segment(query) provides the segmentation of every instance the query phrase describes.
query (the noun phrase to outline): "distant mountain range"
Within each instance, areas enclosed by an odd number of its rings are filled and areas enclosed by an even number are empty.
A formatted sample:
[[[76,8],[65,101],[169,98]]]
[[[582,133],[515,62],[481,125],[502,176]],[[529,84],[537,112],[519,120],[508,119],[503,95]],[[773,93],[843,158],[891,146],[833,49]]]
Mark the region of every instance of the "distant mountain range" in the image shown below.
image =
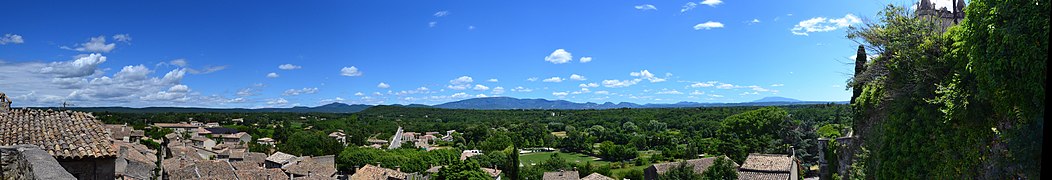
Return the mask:
[[[522,99],[507,97],[486,97],[468,99],[440,104],[432,106],[417,104],[402,105],[396,104],[392,106],[419,107],[427,107],[451,109],[476,109],[485,110],[508,109],[606,109],[629,108],[672,108],[705,107],[752,106],[770,106],[812,104],[824,104],[829,103],[846,104],[846,101],[804,101],[782,97],[766,97],[755,101],[738,103],[710,103],[682,102],[671,104],[638,104],[626,102],[616,103],[608,102],[601,104],[591,102],[577,103],[564,100]],[[278,112],[309,113],[313,112],[324,113],[352,113],[364,110],[374,106],[361,104],[330,103],[325,105],[314,107],[299,106],[288,108],[260,108],[256,109],[236,108],[204,108],[182,107],[150,107],[140,108],[118,107],[70,107],[71,110],[94,112],[118,112],[141,113],[176,112]]]

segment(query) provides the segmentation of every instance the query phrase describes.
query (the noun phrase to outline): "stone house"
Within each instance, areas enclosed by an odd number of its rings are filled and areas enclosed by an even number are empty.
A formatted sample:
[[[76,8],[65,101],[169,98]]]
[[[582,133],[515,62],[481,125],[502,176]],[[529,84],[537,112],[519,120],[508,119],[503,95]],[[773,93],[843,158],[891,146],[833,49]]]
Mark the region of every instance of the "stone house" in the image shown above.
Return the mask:
[[[800,163],[794,156],[779,154],[761,154],[751,153],[738,169],[739,179],[772,180],[797,180],[799,176]]]

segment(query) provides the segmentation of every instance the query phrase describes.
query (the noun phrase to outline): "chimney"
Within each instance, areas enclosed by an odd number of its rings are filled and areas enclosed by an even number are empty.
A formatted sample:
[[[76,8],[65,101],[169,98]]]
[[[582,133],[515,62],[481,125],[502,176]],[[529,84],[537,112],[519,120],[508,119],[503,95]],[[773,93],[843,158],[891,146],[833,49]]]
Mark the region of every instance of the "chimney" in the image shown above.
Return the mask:
[[[5,93],[0,92],[0,113],[5,113],[10,111],[10,106],[12,102],[8,99]]]

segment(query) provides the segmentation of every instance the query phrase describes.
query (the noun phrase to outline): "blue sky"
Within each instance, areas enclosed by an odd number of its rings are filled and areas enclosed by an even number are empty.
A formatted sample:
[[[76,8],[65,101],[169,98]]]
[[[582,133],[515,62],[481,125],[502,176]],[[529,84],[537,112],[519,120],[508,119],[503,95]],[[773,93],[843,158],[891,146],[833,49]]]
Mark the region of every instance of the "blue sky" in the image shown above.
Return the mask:
[[[804,100],[847,101],[851,94],[844,87],[857,43],[845,38],[846,27],[871,19],[885,4],[909,4],[905,1],[772,1],[762,4],[751,1],[371,1],[239,2],[222,1],[166,2],[141,1],[69,2],[7,2],[0,19],[0,92],[5,92],[18,106],[57,106],[66,101],[81,106],[120,106],[273,107],[314,106],[335,102],[370,104],[436,104],[469,98],[492,96],[555,99],[583,102],[673,103],[682,101],[703,102],[746,102],[769,96],[781,96]]]

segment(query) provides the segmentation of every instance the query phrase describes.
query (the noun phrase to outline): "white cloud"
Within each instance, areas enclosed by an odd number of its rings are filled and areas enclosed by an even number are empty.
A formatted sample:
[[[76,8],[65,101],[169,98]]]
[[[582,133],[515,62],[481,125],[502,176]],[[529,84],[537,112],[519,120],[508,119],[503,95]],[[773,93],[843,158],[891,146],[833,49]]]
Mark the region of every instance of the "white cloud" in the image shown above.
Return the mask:
[[[632,72],[631,71],[630,76],[643,78],[644,79],[648,80],[653,83],[656,82],[662,82],[666,80],[666,79],[656,77],[655,75],[651,73],[647,70],[643,70],[639,72]]]
[[[72,49],[73,50],[84,52],[108,52],[112,51],[115,47],[115,43],[106,44],[106,37],[104,36],[92,37],[88,42],[86,42],[81,44],[77,47]],[[69,49],[68,47],[64,49]]]
[[[705,94],[705,92],[697,90],[695,90],[691,92],[690,95],[701,95]]]
[[[714,84],[718,82],[714,81],[710,81],[708,82],[699,82],[689,85],[692,87],[698,88],[701,87],[710,87],[714,86]]]
[[[696,24],[696,25],[692,27],[696,30],[700,30],[703,29],[707,30],[715,28],[723,28],[724,26],[725,25],[719,22],[710,21],[706,21],[708,22]]]
[[[731,84],[724,83],[720,83],[720,84],[716,86],[716,88],[721,89],[731,89],[736,87],[735,85]]]
[[[656,6],[649,4],[640,4],[642,5],[638,5],[634,6],[635,9],[640,10],[645,10],[643,11],[650,10],[657,10]]]
[[[94,74],[98,71],[98,65],[106,61],[106,57],[96,53],[95,54],[85,55],[81,55],[75,61],[53,62],[40,69],[40,72],[47,74],[54,74],[61,78],[83,77]]]
[[[757,95],[760,93],[756,92],[744,92],[739,95]]]
[[[464,90],[469,88],[470,86],[470,84],[461,84],[457,85],[447,85],[447,88],[455,90]]]
[[[138,81],[146,79],[148,74],[153,72],[141,64],[137,66],[126,66],[122,68],[123,69],[113,76],[117,79],[131,81]]]
[[[391,86],[385,83],[382,82],[378,84],[377,87],[380,88],[381,88],[385,89],[390,87]]]
[[[345,76],[360,76],[363,74],[354,66],[350,66],[352,67],[343,67],[340,72],[341,72],[340,75]]]
[[[118,42],[130,43],[132,41],[132,37],[128,34],[117,34],[112,36],[113,39]]]
[[[761,22],[761,21],[757,19],[754,19],[749,22],[750,26],[752,24],[756,24]]]
[[[702,4],[708,5],[714,7],[715,7],[715,6],[720,4],[723,2],[720,0],[705,0],[700,3]]]
[[[576,95],[579,94],[583,94],[590,93],[591,91],[590,89],[586,88],[581,88],[580,90],[569,93],[572,94]]]
[[[594,92],[594,94],[601,95],[607,95],[612,94],[608,91],[603,90],[599,91]]]
[[[276,73],[274,72],[270,72],[272,73],[269,73],[265,76],[268,78],[276,78],[280,76]]]
[[[603,80],[602,83],[604,87],[609,87],[613,88],[620,87],[627,87],[638,83],[642,79],[634,79],[630,80]]]
[[[473,89],[478,91],[482,91],[489,90],[490,88],[486,86],[480,84],[476,84]]]
[[[780,87],[785,85],[783,84],[777,83],[779,84],[773,84],[770,86],[775,87]]]
[[[183,67],[187,66],[188,63],[187,62],[185,59],[179,58],[181,59],[175,59],[168,62],[170,64],[175,65],[179,67]]]
[[[680,13],[688,11],[695,8],[698,4],[694,2],[687,2],[682,8]]]
[[[558,77],[552,77],[547,79],[541,80],[544,82],[554,82],[556,83],[561,82],[565,79]]]
[[[353,95],[358,96],[364,96],[365,94],[361,92],[357,92]]]
[[[525,88],[521,86],[519,86],[514,88],[513,87],[512,91],[517,92],[531,92],[534,90],[527,88]]]
[[[594,88],[599,86],[599,84],[595,83],[589,83],[585,84],[579,84],[579,87],[586,88],[584,87],[589,87]]]
[[[802,35],[806,36],[813,32],[826,32],[848,27],[855,24],[861,23],[861,19],[857,17],[852,14],[847,14],[842,18],[830,19],[823,17],[816,17],[806,20],[800,22],[791,29],[791,33],[795,35]]]
[[[488,97],[490,97],[484,94],[479,94],[474,97],[481,98]]]
[[[435,13],[434,12],[433,16],[438,17],[442,17],[446,16],[450,14],[449,11],[439,11]]]
[[[588,80],[585,77],[577,74],[572,74],[570,77],[571,80],[575,80],[579,81]]]
[[[273,99],[269,101],[266,102],[266,104],[271,105],[283,105],[288,103],[289,102],[285,99],[283,98],[279,98],[277,99]]]
[[[434,27],[436,26],[438,22],[434,21],[432,21],[428,23],[429,28],[430,27]]]
[[[314,87],[316,88],[311,88],[293,89],[289,89],[285,91],[284,91],[283,95],[286,96],[294,96],[304,94],[313,94],[317,92],[318,90],[318,88]]]
[[[584,56],[586,57],[582,57],[579,59],[580,63],[587,63],[591,61],[592,61],[592,57],[588,56]]]
[[[206,74],[222,70],[226,68],[228,66],[205,66],[204,69],[198,69],[186,68],[187,72],[191,73],[192,74]]]
[[[559,64],[566,63],[572,60],[573,58],[571,53],[563,49],[558,49],[554,51],[550,54],[551,55],[545,57],[545,61],[550,62],[554,64]]]
[[[561,97],[566,96],[570,93],[568,92],[552,92],[552,95],[555,96]]]
[[[711,94],[708,96],[718,98],[725,97],[723,95]]]
[[[487,82],[499,82],[499,80],[494,78],[495,79],[488,79]]]
[[[24,40],[22,36],[15,34],[6,34],[2,37],[0,37],[0,45],[4,45],[9,43],[16,44],[20,44],[24,43]]]
[[[685,94],[676,90],[666,89],[662,89],[662,90],[656,93],[657,94],[675,94],[673,95]]]
[[[448,81],[452,84],[466,84],[471,83],[473,82],[473,78],[469,76],[462,76],[455,79]]]
[[[291,64],[281,64],[283,65],[279,65],[278,68],[284,70],[291,70],[303,68],[300,66],[299,66]]]
[[[538,80],[538,78],[536,77],[531,77],[526,79],[528,80],[526,81],[530,81],[533,82]]]
[[[493,94],[497,95],[505,93],[505,88],[498,86],[499,87],[494,87],[493,90],[491,94]]]
[[[467,98],[471,96],[470,95],[466,93],[462,92],[457,92],[459,93],[456,93],[450,96],[452,98],[459,99],[463,98]]]

